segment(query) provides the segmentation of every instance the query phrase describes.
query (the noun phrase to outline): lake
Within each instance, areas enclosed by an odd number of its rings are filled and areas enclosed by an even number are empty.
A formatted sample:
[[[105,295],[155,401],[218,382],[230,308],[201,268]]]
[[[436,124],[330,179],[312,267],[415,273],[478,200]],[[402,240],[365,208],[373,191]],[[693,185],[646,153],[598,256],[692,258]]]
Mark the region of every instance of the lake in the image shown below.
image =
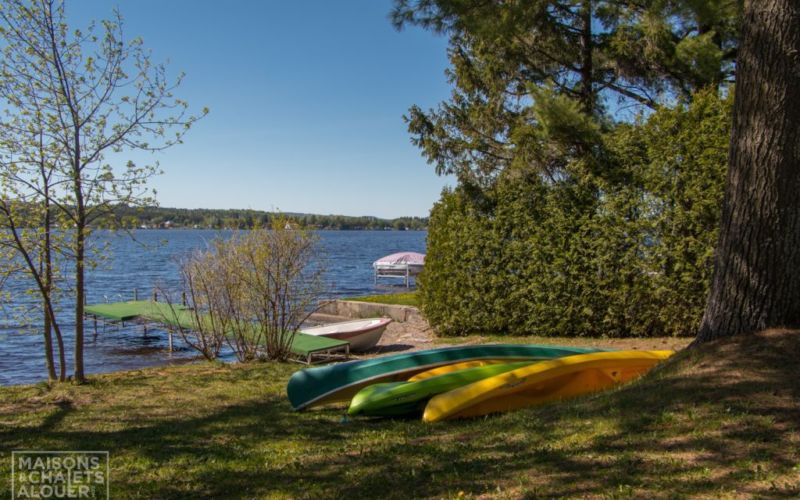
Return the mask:
[[[97,268],[87,272],[87,300],[89,304],[133,300],[136,289],[140,299],[149,298],[155,287],[174,289],[179,286],[178,262],[181,257],[196,249],[202,249],[215,238],[231,236],[231,231],[195,230],[138,230],[131,233],[100,231],[93,236],[97,247],[107,249],[102,252],[103,261]],[[385,255],[401,251],[425,252],[427,232],[422,231],[317,231],[322,256],[327,267],[326,280],[331,297],[345,297],[405,290],[398,280],[374,284],[372,262]],[[191,361],[197,355],[181,344],[176,336],[176,348],[171,354],[167,350],[167,336],[163,331],[150,328],[146,333],[140,325],[99,325],[96,334],[91,321],[86,324],[85,364],[87,373],[100,373]],[[6,304],[0,312],[0,385],[35,383],[46,379],[41,331],[37,323],[29,325],[13,311],[20,309],[37,310],[36,297],[23,294],[27,284],[18,280],[7,283],[5,290],[11,292],[11,302]],[[74,319],[62,312],[61,319],[67,353],[68,374],[71,370]],[[31,316],[38,322],[41,313]],[[65,310],[69,310],[67,297]]]

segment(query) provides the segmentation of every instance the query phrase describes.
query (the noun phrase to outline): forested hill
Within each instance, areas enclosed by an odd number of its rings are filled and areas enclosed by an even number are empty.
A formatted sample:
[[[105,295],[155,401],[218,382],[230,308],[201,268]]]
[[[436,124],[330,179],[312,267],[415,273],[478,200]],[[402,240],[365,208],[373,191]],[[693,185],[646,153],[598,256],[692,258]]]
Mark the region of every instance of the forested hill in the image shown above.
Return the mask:
[[[384,219],[368,216],[317,215],[313,214],[268,212],[253,210],[188,209],[157,207],[135,207],[119,206],[114,209],[116,222],[109,221],[99,225],[108,227],[119,226],[126,228],[198,228],[221,229],[247,229],[257,225],[266,226],[276,217],[282,217],[301,227],[311,229],[362,230],[421,230],[427,228],[428,218],[414,217],[404,217],[393,219]]]

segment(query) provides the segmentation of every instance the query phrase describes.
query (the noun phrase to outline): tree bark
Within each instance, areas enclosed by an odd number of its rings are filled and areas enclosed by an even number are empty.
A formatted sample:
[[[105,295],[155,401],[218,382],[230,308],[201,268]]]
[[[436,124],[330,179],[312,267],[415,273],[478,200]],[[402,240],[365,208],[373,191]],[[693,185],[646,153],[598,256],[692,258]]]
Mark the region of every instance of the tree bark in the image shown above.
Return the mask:
[[[44,154],[45,148],[41,132],[38,136],[38,147],[40,155],[39,162],[39,172],[41,177],[44,196],[44,237],[42,251],[44,263],[43,276],[44,286],[42,290],[43,299],[45,347],[47,352],[48,375],[51,381],[56,378],[52,348],[52,336],[54,331],[56,336],[59,358],[59,370],[58,381],[66,381],[66,369],[64,345],[59,325],[53,313],[52,300],[53,282],[52,230],[53,221],[51,203],[52,188],[50,184],[51,175],[48,171]]]
[[[51,332],[55,333],[57,343],[59,358],[59,373],[58,380],[62,381],[66,381],[66,371],[65,352],[63,340],[59,324],[53,314],[52,300],[53,280],[52,239],[51,240],[52,220],[51,209],[49,199],[45,199],[45,230],[44,251],[45,267],[44,278],[46,286],[44,310],[45,316],[45,334],[52,347]],[[47,185],[46,190],[49,197],[50,189]]]
[[[581,35],[581,100],[584,112],[588,115],[593,115],[595,110],[595,105],[593,63],[593,47],[592,16],[593,11],[592,4],[592,0],[584,0],[581,5],[580,15],[582,20]]]
[[[49,298],[52,291],[52,274],[50,246],[50,213],[47,200],[45,200],[44,231],[45,231],[42,249],[40,254],[44,284],[44,289]],[[43,300],[43,332],[45,348],[45,358],[49,381],[53,381],[57,380],[55,368],[52,341],[52,327],[50,314],[47,305],[46,300]]]
[[[75,183],[76,208],[77,214],[75,249],[75,285],[76,289],[75,318],[74,381],[80,383],[85,382],[84,359],[84,317],[85,295],[85,242],[87,229],[86,224],[86,209],[84,203],[80,174],[80,168],[76,166],[74,183]],[[80,165],[80,146],[76,138],[76,165]]]
[[[75,275],[76,279],[75,326],[74,377],[75,381],[81,383],[85,381],[84,362],[83,356],[84,352],[84,318],[85,284],[85,234],[86,228],[80,225],[76,229],[76,240]]]
[[[721,337],[753,332],[771,327],[800,327],[800,3],[796,0],[747,0],[745,6],[738,62],[728,173],[712,285],[702,324],[695,344]]]
[[[73,190],[76,204],[75,225],[76,234],[75,239],[75,285],[76,289],[75,316],[74,380],[77,384],[85,382],[84,358],[84,318],[85,296],[85,244],[87,228],[86,210],[82,179],[83,166],[81,155],[81,129],[75,108],[71,106],[74,131],[73,144],[72,172],[73,176]]]

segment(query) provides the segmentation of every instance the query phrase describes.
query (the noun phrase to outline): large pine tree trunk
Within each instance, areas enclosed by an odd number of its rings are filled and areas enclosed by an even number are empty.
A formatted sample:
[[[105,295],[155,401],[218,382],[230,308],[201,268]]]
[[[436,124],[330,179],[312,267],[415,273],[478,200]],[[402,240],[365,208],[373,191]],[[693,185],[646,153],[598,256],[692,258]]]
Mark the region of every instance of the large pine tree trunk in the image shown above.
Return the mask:
[[[696,344],[716,338],[781,326],[800,327],[800,0],[747,0],[745,6],[737,70],[737,79],[728,175],[722,214],[722,220],[710,295]]]

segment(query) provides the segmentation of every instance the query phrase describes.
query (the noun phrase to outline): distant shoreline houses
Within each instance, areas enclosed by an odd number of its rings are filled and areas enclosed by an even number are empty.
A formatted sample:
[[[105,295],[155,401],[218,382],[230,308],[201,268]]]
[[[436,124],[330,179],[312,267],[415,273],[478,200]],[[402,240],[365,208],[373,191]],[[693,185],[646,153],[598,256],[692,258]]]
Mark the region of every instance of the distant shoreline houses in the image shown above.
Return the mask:
[[[225,230],[252,229],[247,227],[203,226],[198,225],[188,226],[177,226],[166,222],[158,225],[149,225],[145,224],[135,227],[124,227],[120,229],[160,230],[174,229],[187,230]],[[376,228],[372,227],[349,227],[345,228],[329,227],[320,227],[306,226],[302,229],[315,230],[346,231],[427,231],[427,226],[413,229],[409,228],[404,228],[398,229],[391,227]],[[111,229],[120,226],[104,225],[101,228]]]
[[[319,215],[315,214],[268,212],[249,210],[183,209],[155,207],[133,207],[121,206],[113,208],[113,214],[99,224],[99,227],[131,229],[244,229],[269,226],[276,218],[283,219],[294,227],[313,230],[365,230],[388,231],[396,230],[403,231],[426,230],[428,225],[428,217],[403,217],[392,219],[384,219],[368,216]]]

